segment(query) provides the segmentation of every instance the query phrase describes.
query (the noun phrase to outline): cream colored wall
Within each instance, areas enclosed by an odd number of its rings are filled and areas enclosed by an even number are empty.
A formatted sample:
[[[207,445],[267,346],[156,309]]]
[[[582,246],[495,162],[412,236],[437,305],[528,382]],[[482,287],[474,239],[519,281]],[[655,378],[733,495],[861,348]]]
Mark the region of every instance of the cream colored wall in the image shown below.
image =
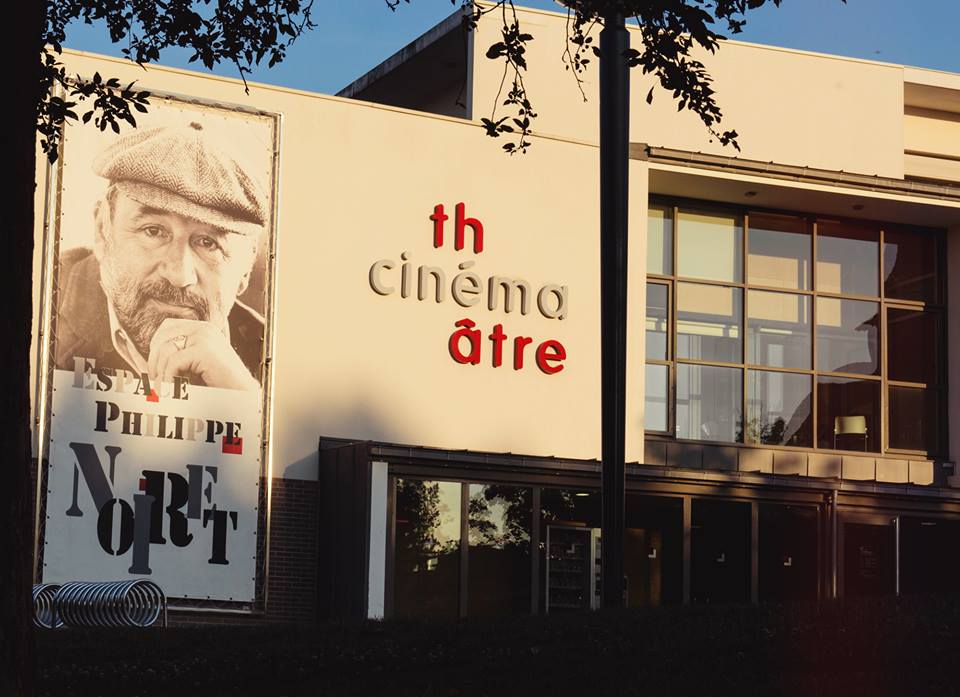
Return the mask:
[[[891,177],[903,177],[903,71],[902,67],[726,41],[715,54],[697,55],[713,76],[717,100],[724,114],[723,130],[734,129],[740,134],[741,158]],[[538,117],[533,125],[536,131],[593,142],[597,141],[598,82],[597,59],[592,56],[584,81],[587,102],[580,95],[570,71],[565,71],[561,59],[565,46],[565,15],[530,10],[518,12],[522,30],[535,36],[526,53],[529,68],[524,80]],[[632,117],[631,140],[659,146],[731,156],[739,155],[733,148],[709,142],[707,130],[692,112],[679,113],[671,94],[656,87],[652,106],[644,102],[653,80],[634,69],[631,82]],[[474,67],[473,117],[489,116],[502,75],[502,63],[483,58],[486,48],[499,39],[499,13],[490,13],[478,29]],[[639,47],[639,32],[631,32],[634,47]],[[597,44],[600,27],[591,32]]]
[[[377,440],[445,448],[590,458],[600,457],[599,362],[598,156],[596,147],[540,137],[527,156],[508,157],[472,123],[335,98],[252,85],[249,97],[237,82],[160,68],[142,69],[117,61],[67,53],[68,71],[85,75],[95,71],[127,81],[136,79],[142,88],[258,108],[283,114],[279,210],[272,450],[274,475],[301,478],[315,477],[319,435]],[[368,283],[368,269],[384,257],[399,263],[405,251],[415,267],[423,263],[444,269],[449,284],[461,262],[473,260],[482,279],[495,274],[528,280],[535,291],[546,282],[569,287],[569,316],[562,320],[544,318],[535,308],[527,315],[487,310],[484,302],[465,310],[448,297],[443,303],[375,294]],[[490,341],[484,340],[482,365],[459,365],[448,354],[448,340],[457,319],[472,318],[487,337],[497,322],[507,335],[533,337],[536,343],[526,349],[526,369],[512,369],[512,347],[505,346],[503,367],[491,367]],[[643,324],[631,322],[628,400],[628,460],[642,459]],[[632,227],[631,264],[643,274],[645,251],[646,162],[631,163]],[[485,250],[477,254],[452,250],[454,204],[461,202],[485,227]],[[562,341],[568,354],[563,372],[546,376],[534,366],[533,348],[546,338]],[[448,247],[433,249],[430,215],[437,202],[446,206]],[[632,317],[643,318],[643,276],[635,275],[630,286]]]

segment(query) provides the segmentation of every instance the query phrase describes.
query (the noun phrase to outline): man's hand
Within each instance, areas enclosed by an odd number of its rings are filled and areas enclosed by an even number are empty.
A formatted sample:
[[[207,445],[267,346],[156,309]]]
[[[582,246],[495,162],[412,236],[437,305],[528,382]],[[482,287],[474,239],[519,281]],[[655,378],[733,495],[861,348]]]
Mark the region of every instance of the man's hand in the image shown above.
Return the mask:
[[[253,390],[259,389],[259,383],[250,373],[223,333],[210,322],[188,319],[168,318],[163,321],[151,340],[148,361],[150,381],[158,380],[169,382],[177,375],[197,376],[207,386],[230,389]]]

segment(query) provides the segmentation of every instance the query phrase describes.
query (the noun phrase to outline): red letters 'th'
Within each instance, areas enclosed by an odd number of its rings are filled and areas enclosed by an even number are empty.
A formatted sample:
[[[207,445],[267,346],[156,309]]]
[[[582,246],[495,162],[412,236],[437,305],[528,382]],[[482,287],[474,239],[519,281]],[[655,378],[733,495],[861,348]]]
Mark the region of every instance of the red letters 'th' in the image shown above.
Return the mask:
[[[474,253],[479,253],[483,251],[483,224],[476,218],[468,218],[465,214],[465,204],[461,202],[455,205],[455,231],[454,248],[458,251],[463,250],[465,246],[465,228],[469,226],[473,231],[474,244],[473,245]],[[443,204],[436,204],[433,213],[429,218],[434,224],[433,236],[435,249],[443,246],[444,229],[444,222],[450,218],[445,214]]]

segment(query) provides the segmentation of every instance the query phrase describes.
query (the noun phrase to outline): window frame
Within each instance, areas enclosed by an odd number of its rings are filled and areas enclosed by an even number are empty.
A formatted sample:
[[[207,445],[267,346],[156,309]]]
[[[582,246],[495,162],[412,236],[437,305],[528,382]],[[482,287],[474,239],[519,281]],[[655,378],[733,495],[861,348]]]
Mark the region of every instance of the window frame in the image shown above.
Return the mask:
[[[843,377],[876,381],[880,386],[879,419],[880,433],[874,450],[866,451],[867,457],[888,455],[931,458],[945,457],[949,449],[949,437],[946,415],[946,379],[947,333],[944,329],[947,312],[945,265],[945,231],[941,229],[879,221],[826,216],[752,206],[730,205],[677,197],[650,195],[649,206],[666,209],[672,225],[672,266],[670,275],[646,273],[646,282],[667,285],[668,313],[667,361],[645,358],[645,364],[668,365],[668,431],[644,431],[654,438],[697,444],[843,454],[865,454],[861,451],[834,449],[831,444],[819,445],[817,424],[819,409],[817,394],[817,376]],[[734,442],[685,439],[676,437],[677,367],[679,363],[710,366],[737,367],[742,370],[741,441]],[[676,350],[678,307],[678,283],[694,283],[729,288],[740,288],[742,293],[741,363],[729,363],[678,358]],[[818,297],[875,302],[879,313],[879,370],[877,376],[817,370],[817,301]],[[747,441],[746,424],[749,412],[749,375],[757,371],[803,374],[810,377],[810,418],[813,432],[811,446],[772,445]],[[810,306],[810,369],[776,367],[749,362],[750,290],[808,296]],[[876,226],[878,230],[878,286],[876,297],[820,291],[817,282],[817,255],[818,227],[821,222]],[[804,220],[810,242],[810,289],[790,289],[750,283],[750,214],[790,216]],[[742,233],[740,283],[679,276],[679,210],[739,216]],[[937,382],[931,384],[897,381],[888,379],[888,309],[902,309],[936,313],[940,329],[938,340],[940,361],[937,371]],[[886,248],[885,233],[887,228],[908,229],[934,237],[937,258],[935,302],[890,297],[886,296],[885,260]],[[936,398],[936,439],[932,450],[913,450],[890,447],[890,387],[922,388],[934,391]]]

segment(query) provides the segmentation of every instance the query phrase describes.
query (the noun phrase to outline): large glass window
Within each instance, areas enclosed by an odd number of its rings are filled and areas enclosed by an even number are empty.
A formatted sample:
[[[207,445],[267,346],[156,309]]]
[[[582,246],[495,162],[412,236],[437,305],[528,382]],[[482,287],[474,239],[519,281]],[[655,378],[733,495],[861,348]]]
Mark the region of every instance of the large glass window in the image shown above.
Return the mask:
[[[698,204],[692,207],[664,203],[655,207],[656,229],[675,234],[673,271],[659,261],[663,250],[655,246],[649,267],[660,271],[647,287],[646,430],[688,440],[864,452],[895,452],[899,456],[935,457],[945,455],[945,362],[943,231],[767,212],[729,211]]]
[[[468,615],[473,616],[518,614],[530,611],[531,559],[532,490],[528,488],[491,484],[470,484],[468,521],[469,539],[468,566]]]
[[[893,226],[888,226],[884,232],[884,276],[885,296],[889,298],[920,301],[934,303],[940,299],[940,275],[937,237],[927,231]]]
[[[752,285],[801,290],[810,289],[811,259],[811,237],[804,219],[793,216],[755,214],[750,216],[749,234],[748,283]]]
[[[875,226],[829,222],[819,222],[817,236],[817,291],[848,295],[877,296],[879,292],[879,231]]]
[[[742,363],[742,289],[690,283],[678,283],[677,316],[677,356],[681,358],[703,360],[713,362]]]
[[[879,426],[880,382],[871,380],[821,376],[817,380],[818,416],[817,420],[818,442],[821,448],[873,452],[880,450]]]
[[[748,294],[748,363],[773,367],[807,369],[811,368],[811,353],[810,296],[804,295],[751,290]]]
[[[819,297],[816,304],[817,330],[817,371],[880,375],[879,349],[880,339],[880,327],[879,304],[875,302]]]
[[[725,214],[680,210],[678,217],[678,276],[719,281],[740,282],[742,277],[742,227],[739,216]]]
[[[677,437],[694,440],[742,442],[742,370],[735,368],[685,364],[678,364],[677,369]]]
[[[651,359],[667,360],[668,356],[669,314],[668,302],[669,296],[668,285],[660,283],[647,283],[646,341],[646,358]]]
[[[811,376],[803,374],[751,370],[748,374],[748,414],[746,430],[746,441],[752,443],[809,447],[813,446]]]
[[[916,451],[939,452],[939,431],[937,414],[940,408],[941,393],[937,390],[890,385],[889,390],[889,447],[893,449]]]
[[[665,365],[647,364],[645,368],[645,399],[644,426],[647,431],[665,432],[668,430],[669,406],[668,396],[669,392],[669,366]]]
[[[940,381],[937,371],[941,363],[939,359],[940,343],[939,314],[911,309],[888,308],[887,316],[888,378],[893,381],[934,384]]]
[[[394,586],[395,613],[399,616],[456,617],[459,612],[460,552],[461,528],[461,483],[398,479],[396,485],[396,556]]]
[[[669,275],[673,273],[673,222],[671,209],[665,207],[650,205],[648,212],[647,257],[647,273],[659,275]]]

